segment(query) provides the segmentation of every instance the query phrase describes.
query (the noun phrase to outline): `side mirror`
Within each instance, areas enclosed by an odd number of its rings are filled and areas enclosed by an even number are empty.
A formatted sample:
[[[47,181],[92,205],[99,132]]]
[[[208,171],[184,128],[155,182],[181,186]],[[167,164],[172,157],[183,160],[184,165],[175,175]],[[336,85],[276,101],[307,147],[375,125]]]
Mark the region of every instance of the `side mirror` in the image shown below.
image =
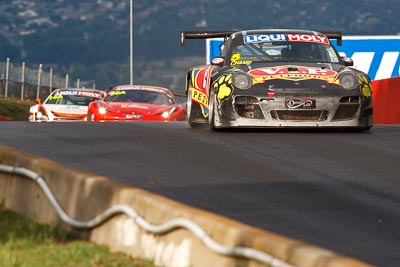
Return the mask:
[[[41,105],[42,104],[42,100],[40,98],[36,98],[35,100],[38,105]]]
[[[342,57],[342,61],[344,62],[346,66],[353,66],[354,64],[353,60],[351,58],[347,57]]]
[[[211,65],[218,66],[223,66],[225,61],[225,58],[223,57],[214,57],[211,62]]]

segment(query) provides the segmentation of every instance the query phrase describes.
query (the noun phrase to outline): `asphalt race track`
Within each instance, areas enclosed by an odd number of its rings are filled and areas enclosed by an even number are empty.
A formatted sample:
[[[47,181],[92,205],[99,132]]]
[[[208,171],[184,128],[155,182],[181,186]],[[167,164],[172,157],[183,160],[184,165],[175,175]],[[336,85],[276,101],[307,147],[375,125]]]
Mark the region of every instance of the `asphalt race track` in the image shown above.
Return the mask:
[[[190,205],[214,212],[254,226],[308,242],[375,265],[387,267],[399,267],[400,261],[400,126],[375,126],[369,133],[361,133],[322,131],[278,131],[272,130],[254,131],[224,131],[214,132],[207,129],[190,129],[186,122],[166,123],[49,123],[8,122],[2,121],[0,125],[0,143],[57,161],[65,165],[84,170],[160,194]]]

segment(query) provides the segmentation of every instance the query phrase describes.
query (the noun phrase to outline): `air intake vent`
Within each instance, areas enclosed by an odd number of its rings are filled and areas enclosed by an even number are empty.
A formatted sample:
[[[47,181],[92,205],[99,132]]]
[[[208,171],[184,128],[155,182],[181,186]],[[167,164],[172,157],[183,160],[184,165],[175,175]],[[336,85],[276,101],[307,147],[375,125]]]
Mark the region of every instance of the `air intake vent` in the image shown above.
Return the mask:
[[[252,96],[238,96],[236,97],[235,98],[235,104],[240,105],[254,104],[258,104],[259,102],[257,98]]]
[[[234,106],[235,110],[238,115],[238,116],[251,119],[264,119],[264,116],[258,103],[259,103],[258,99],[256,97],[248,96],[237,96],[235,99]]]
[[[347,97],[343,97],[340,99],[340,103],[360,103],[360,98],[357,96],[349,96]]]
[[[329,114],[328,111],[324,110],[274,110],[270,112],[272,118],[281,120],[300,121],[323,121],[327,119]]]
[[[358,104],[340,104],[337,109],[333,118],[332,121],[343,120],[347,120],[354,119],[356,116],[358,112],[360,105]]]

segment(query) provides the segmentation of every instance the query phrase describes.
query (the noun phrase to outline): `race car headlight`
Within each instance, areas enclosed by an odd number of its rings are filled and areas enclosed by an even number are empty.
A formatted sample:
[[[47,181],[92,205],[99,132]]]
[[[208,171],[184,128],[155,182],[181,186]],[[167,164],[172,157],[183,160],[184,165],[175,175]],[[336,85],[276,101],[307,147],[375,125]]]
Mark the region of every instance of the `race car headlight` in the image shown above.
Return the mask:
[[[103,115],[106,114],[106,108],[102,107],[99,107],[99,114]]]
[[[172,107],[169,111],[166,111],[161,114],[161,115],[163,118],[167,118],[175,111],[176,107]]]
[[[41,119],[43,116],[43,115],[40,111],[36,113],[36,117],[37,119]]]
[[[252,79],[248,74],[241,72],[237,72],[232,75],[232,82],[235,87],[239,89],[245,90],[250,88],[252,84]]]
[[[339,77],[340,84],[344,89],[351,90],[355,89],[358,85],[358,80],[357,76],[353,73],[349,72],[343,72]]]

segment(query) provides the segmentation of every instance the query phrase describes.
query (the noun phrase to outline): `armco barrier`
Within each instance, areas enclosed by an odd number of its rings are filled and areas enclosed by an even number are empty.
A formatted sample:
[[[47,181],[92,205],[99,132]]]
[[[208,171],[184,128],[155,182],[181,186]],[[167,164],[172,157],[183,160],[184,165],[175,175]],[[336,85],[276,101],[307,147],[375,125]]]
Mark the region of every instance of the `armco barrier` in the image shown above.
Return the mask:
[[[373,93],[373,105],[374,109],[373,120],[373,124],[400,124],[400,107],[399,103],[400,97],[400,77],[391,78],[380,80],[376,80],[372,81]]]
[[[204,241],[184,227],[176,228],[158,235],[144,230],[131,218],[123,213],[117,214],[93,228],[85,230],[87,238],[94,242],[107,245],[114,250],[122,251],[135,257],[153,260],[157,266],[174,267],[220,267],[243,266],[253,267],[262,266],[334,267],[372,267],[370,265],[300,241],[284,237],[256,228],[204,211],[183,205],[169,199],[86,172],[73,169],[49,160],[5,146],[0,146],[0,164],[4,166],[12,166],[30,170],[38,175],[34,180],[44,179],[46,183],[66,214],[78,221],[89,221],[106,210],[117,205],[129,206],[152,225],[159,225],[179,218],[186,221],[190,221],[199,226],[211,238],[217,243],[230,248],[247,248],[270,256],[274,259],[268,265],[246,256],[239,257],[224,255],[213,251],[206,246]],[[38,222],[54,224],[67,229],[73,228],[61,219],[40,186],[33,181],[25,178],[19,173],[0,172],[0,200],[7,208],[34,219]]]

